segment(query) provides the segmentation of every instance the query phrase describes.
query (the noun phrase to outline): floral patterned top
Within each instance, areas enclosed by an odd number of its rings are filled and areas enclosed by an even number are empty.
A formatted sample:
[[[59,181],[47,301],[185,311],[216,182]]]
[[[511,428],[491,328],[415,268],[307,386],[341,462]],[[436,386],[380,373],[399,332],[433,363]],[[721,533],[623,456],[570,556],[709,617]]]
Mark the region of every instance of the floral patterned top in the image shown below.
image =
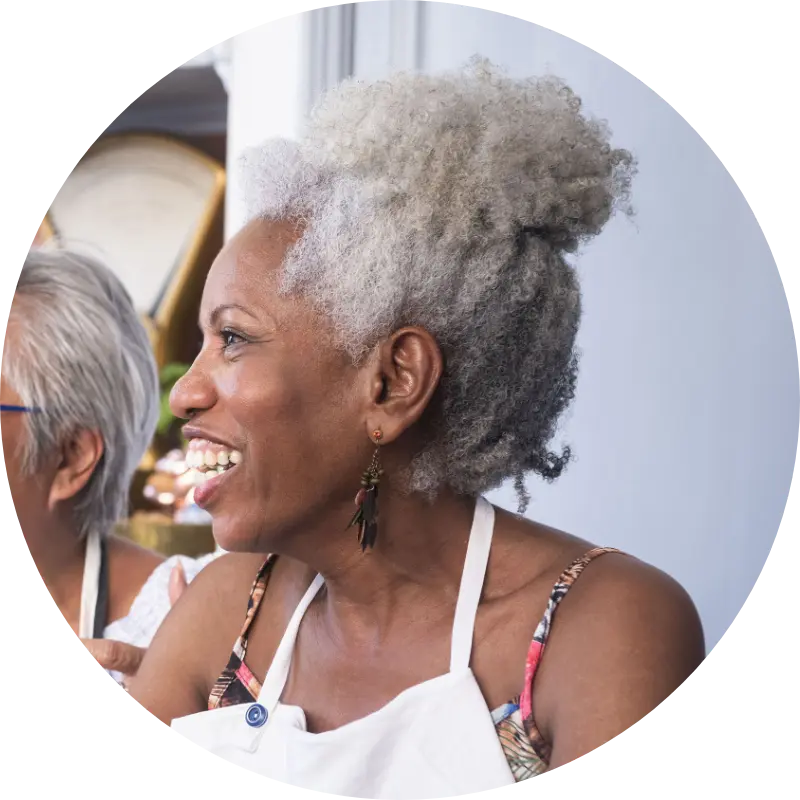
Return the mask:
[[[519,696],[491,712],[497,735],[507,761],[516,781],[524,780],[548,770],[551,754],[551,747],[539,730],[534,720],[532,704],[532,690],[534,678],[548,639],[556,609],[565,595],[587,565],[597,557],[610,552],[620,552],[613,548],[595,548],[578,558],[560,575],[551,592],[545,612],[534,633],[526,660],[523,690]],[[250,703],[257,699],[262,686],[245,662],[249,630],[262,601],[276,556],[269,556],[258,572],[251,591],[244,625],[227,665],[212,689],[208,705],[210,710],[233,705]]]

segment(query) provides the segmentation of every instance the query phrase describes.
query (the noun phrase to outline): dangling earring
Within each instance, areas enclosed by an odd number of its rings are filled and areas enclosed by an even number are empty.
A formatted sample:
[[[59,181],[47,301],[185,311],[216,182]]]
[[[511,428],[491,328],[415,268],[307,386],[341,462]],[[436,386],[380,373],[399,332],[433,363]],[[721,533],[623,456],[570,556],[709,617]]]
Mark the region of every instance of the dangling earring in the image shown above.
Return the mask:
[[[379,429],[372,432],[372,439],[377,444],[369,468],[363,473],[361,481],[361,488],[356,496],[355,503],[358,508],[347,528],[357,525],[359,529],[358,539],[362,552],[374,546],[377,535],[377,529],[378,509],[377,505],[378,487],[383,471],[380,466],[378,442],[382,439],[382,433]]]

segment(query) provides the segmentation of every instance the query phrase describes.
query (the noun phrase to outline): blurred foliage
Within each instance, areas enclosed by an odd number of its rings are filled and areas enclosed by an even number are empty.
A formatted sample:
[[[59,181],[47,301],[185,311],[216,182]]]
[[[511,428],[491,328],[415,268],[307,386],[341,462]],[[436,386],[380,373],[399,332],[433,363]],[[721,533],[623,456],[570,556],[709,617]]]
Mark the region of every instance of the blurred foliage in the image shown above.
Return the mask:
[[[177,419],[170,410],[169,401],[170,394],[174,386],[180,378],[188,372],[190,365],[181,363],[171,363],[164,366],[159,374],[160,388],[160,412],[156,430],[157,434],[165,436],[170,433]]]

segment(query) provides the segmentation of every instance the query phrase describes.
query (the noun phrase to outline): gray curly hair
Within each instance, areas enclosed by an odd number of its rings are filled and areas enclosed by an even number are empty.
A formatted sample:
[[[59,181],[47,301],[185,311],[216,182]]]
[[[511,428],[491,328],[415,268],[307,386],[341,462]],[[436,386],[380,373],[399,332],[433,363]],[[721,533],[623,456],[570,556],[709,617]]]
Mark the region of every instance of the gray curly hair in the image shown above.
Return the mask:
[[[444,484],[465,495],[483,493],[513,476],[523,511],[528,502],[523,475],[531,471],[553,481],[570,459],[569,447],[556,454],[549,447],[561,415],[574,396],[578,357],[574,344],[580,316],[580,293],[575,271],[565,256],[599,231],[619,206],[629,213],[628,197],[635,166],[629,151],[611,148],[608,126],[581,113],[581,100],[557,77],[512,80],[486,61],[475,59],[465,70],[436,76],[402,73],[379,83],[348,81],[327,94],[313,111],[306,134],[298,143],[275,139],[244,155],[244,179],[248,218],[297,219],[305,232],[287,254],[283,267],[282,292],[301,292],[331,320],[341,344],[357,363],[382,337],[405,325],[421,325],[437,338],[444,355],[446,370],[427,418],[428,443],[409,466],[408,489],[432,495]]]
[[[130,481],[153,436],[159,412],[158,374],[148,336],[122,283],[105,266],[75,252],[31,250],[19,277],[10,319],[22,319],[23,334],[3,352],[3,376],[16,391],[25,405],[39,408],[39,413],[26,415],[27,432],[20,455],[23,472],[30,475],[73,433],[82,429],[98,430],[103,440],[105,452],[77,500],[75,511],[77,528],[83,537],[94,529],[105,535],[127,509]]]

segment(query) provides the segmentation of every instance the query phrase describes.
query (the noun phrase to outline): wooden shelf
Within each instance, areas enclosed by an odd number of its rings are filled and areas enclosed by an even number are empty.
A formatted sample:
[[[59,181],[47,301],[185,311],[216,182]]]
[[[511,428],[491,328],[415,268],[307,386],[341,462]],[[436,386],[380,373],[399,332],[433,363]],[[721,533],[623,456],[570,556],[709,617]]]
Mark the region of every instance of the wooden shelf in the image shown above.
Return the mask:
[[[141,546],[158,552],[166,556],[181,555],[196,557],[213,552],[216,546],[210,525],[192,525],[156,522],[146,519],[133,518],[117,524],[115,533],[132,541]]]

